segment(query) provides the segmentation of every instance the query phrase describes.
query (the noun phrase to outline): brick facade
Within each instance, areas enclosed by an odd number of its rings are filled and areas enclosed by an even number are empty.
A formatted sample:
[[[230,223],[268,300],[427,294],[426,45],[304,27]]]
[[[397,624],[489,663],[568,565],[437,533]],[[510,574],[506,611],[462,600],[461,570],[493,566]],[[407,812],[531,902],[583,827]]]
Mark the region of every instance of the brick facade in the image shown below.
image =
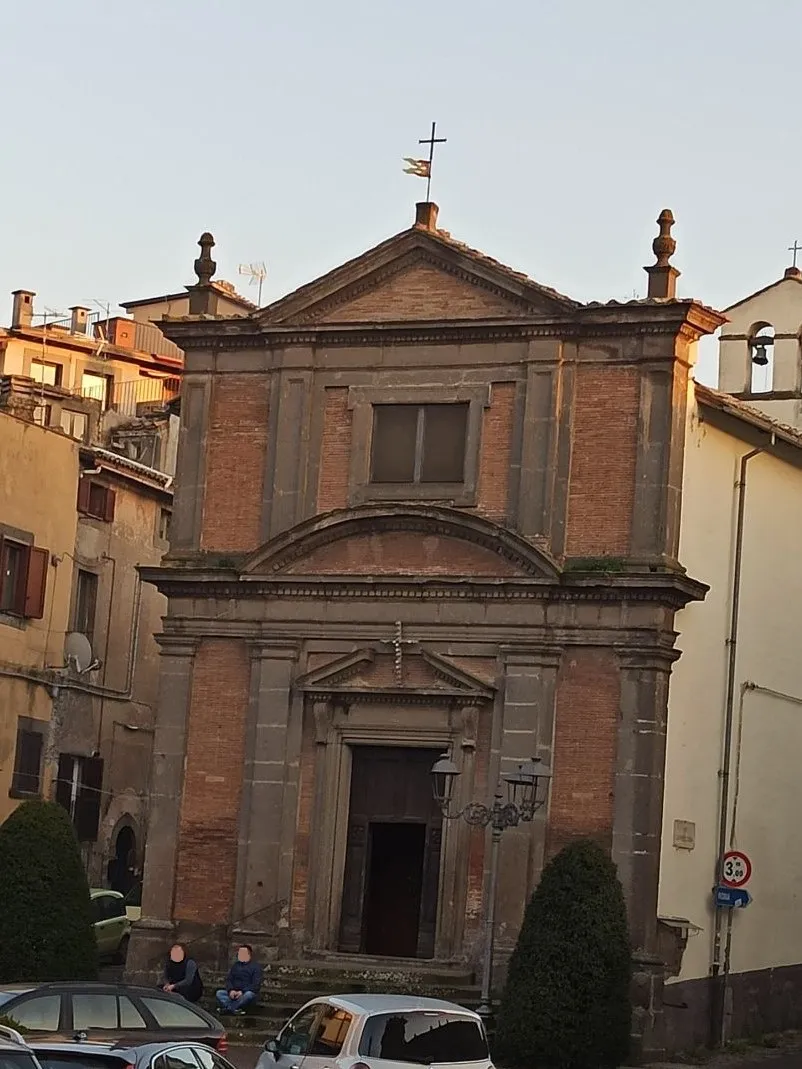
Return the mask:
[[[193,712],[188,734],[185,783],[181,807],[175,910],[175,918],[214,924],[230,922],[232,913],[237,852],[238,823],[245,745],[245,725],[249,686],[249,659],[245,642],[226,639],[209,639],[201,642],[195,658],[191,699]]]
[[[572,838],[590,836],[599,840],[609,849],[612,837],[616,745],[621,695],[619,668],[615,653],[608,649],[577,648],[564,656],[558,675],[555,721],[554,770],[549,811],[548,848],[550,855],[556,853]]]
[[[567,552],[569,556],[625,556],[629,554],[633,513],[638,436],[639,374],[635,368],[610,367],[602,365],[579,368],[576,379],[570,483],[568,503]]]
[[[219,376],[214,380],[209,421],[203,520],[201,544],[204,549],[215,551],[246,551],[255,549],[259,545],[262,508],[262,492],[267,462],[269,381],[257,381],[250,375]]]
[[[350,820],[349,771],[358,748],[415,750],[418,769],[447,749],[461,770],[459,802],[488,801],[502,777],[527,757],[540,756],[555,768],[549,806],[504,835],[498,897],[498,952],[508,954],[546,854],[576,835],[594,835],[611,848],[625,883],[634,946],[648,956],[654,949],[659,849],[660,778],[657,735],[641,738],[638,724],[665,722],[665,689],[631,684],[632,671],[650,681],[671,670],[674,610],[705,593],[678,563],[677,479],[681,479],[686,341],[716,328],[717,318],[692,302],[668,300],[581,306],[420,223],[266,309],[240,319],[186,318],[163,327],[184,350],[194,403],[183,429],[181,470],[205,471],[205,486],[179,497],[177,522],[190,534],[199,496],[204,502],[201,534],[174,547],[164,567],[145,574],[170,597],[164,642],[200,642],[185,670],[193,681],[159,710],[165,747],[186,720],[188,736],[175,882],[174,925],[211,925],[236,916],[251,918],[213,938],[220,962],[244,931],[261,955],[317,959],[370,948],[370,916],[382,907],[371,859],[371,815]],[[404,820],[426,827],[422,858],[409,864],[421,880],[417,940],[406,953],[479,968],[488,868],[485,833],[454,820],[441,835],[428,784],[423,797],[398,795],[393,812],[375,818],[385,828]],[[464,471],[459,484],[427,484],[419,467],[411,483],[371,483],[371,444],[374,404],[465,405]],[[164,948],[156,926],[135,936],[132,976]],[[163,901],[164,862],[145,877],[146,901]],[[193,308],[204,308],[204,285],[192,290]]]

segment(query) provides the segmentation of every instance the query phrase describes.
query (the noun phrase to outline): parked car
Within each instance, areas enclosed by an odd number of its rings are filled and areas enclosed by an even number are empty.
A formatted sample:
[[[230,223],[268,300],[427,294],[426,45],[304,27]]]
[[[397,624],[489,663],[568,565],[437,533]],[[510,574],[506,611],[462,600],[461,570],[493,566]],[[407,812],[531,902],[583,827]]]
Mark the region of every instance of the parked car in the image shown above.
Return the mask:
[[[460,1064],[460,1069],[492,1069],[486,1033],[481,1018],[474,1012],[446,1001],[408,996],[369,994],[346,995],[316,998],[305,1005],[281,1030],[275,1040],[267,1041],[255,1069],[295,1069],[303,1058],[303,1069],[382,1069],[388,1063],[430,1066]]]
[[[131,888],[125,896],[124,900],[127,914],[129,921],[133,922],[140,919],[141,915],[142,889],[142,881],[138,880]]]
[[[156,989],[119,984],[65,982],[40,985],[0,985],[0,1015],[5,1015],[24,1028],[29,1042],[35,1039],[72,1039],[78,1032],[102,1041],[132,1044],[147,1042],[184,1042],[205,1044],[223,1053],[227,1048],[226,1032],[218,1020],[201,1008],[175,995]]]
[[[42,1069],[233,1069],[230,1063],[217,1052],[204,1044],[194,1043],[149,1043],[133,1046],[105,1043],[94,1043],[79,1041],[68,1043],[51,1043],[32,1041],[31,1045]]]
[[[124,963],[130,938],[131,922],[127,914],[124,896],[118,892],[104,889],[94,889],[90,892],[92,915],[99,955],[101,959],[109,959]]]
[[[0,1025],[0,1069],[42,1069],[34,1053],[19,1033],[9,1027]]]

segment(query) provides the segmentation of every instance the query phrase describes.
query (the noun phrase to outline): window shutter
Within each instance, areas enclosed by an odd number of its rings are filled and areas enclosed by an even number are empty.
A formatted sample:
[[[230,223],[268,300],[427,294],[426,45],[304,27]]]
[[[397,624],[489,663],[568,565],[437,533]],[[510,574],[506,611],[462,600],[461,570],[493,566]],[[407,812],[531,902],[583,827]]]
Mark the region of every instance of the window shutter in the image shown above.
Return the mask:
[[[26,618],[41,619],[44,615],[46,587],[47,583],[47,571],[49,560],[49,552],[45,549],[33,547],[29,549],[23,613]]]
[[[88,513],[90,500],[91,482],[87,478],[79,477],[78,489],[77,508],[80,513]]]
[[[19,729],[17,739],[15,764],[12,776],[12,791],[18,794],[39,794],[40,790],[41,763],[43,744],[43,736],[39,733],[31,730]]]
[[[104,514],[104,520],[110,522],[114,520],[116,496],[114,491],[108,488],[105,495]]]
[[[55,791],[55,801],[66,809],[69,814],[71,811],[71,790],[73,767],[73,756],[62,753],[59,757],[57,776]]]
[[[97,841],[99,827],[104,763],[101,758],[92,757],[83,759],[74,820],[77,837],[80,842]]]

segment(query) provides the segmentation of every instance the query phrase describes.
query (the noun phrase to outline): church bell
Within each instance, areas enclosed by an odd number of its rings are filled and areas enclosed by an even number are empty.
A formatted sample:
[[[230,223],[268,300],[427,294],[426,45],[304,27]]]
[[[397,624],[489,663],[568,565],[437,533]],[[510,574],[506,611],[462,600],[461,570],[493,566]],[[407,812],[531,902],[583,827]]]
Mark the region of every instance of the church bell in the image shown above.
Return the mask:
[[[753,350],[752,361],[755,365],[762,366],[766,366],[769,362],[767,348],[773,344],[773,338],[767,337],[757,337],[753,343]]]

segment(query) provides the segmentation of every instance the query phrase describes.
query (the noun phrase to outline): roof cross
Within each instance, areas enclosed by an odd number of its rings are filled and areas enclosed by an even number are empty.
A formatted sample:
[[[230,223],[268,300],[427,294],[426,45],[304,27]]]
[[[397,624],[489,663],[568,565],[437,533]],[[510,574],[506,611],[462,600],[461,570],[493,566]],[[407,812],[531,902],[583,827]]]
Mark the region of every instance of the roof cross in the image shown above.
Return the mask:
[[[797,256],[798,252],[802,251],[802,245],[799,245],[795,239],[793,246],[789,247],[787,251],[792,251],[793,257],[792,265],[795,269],[797,265]]]

